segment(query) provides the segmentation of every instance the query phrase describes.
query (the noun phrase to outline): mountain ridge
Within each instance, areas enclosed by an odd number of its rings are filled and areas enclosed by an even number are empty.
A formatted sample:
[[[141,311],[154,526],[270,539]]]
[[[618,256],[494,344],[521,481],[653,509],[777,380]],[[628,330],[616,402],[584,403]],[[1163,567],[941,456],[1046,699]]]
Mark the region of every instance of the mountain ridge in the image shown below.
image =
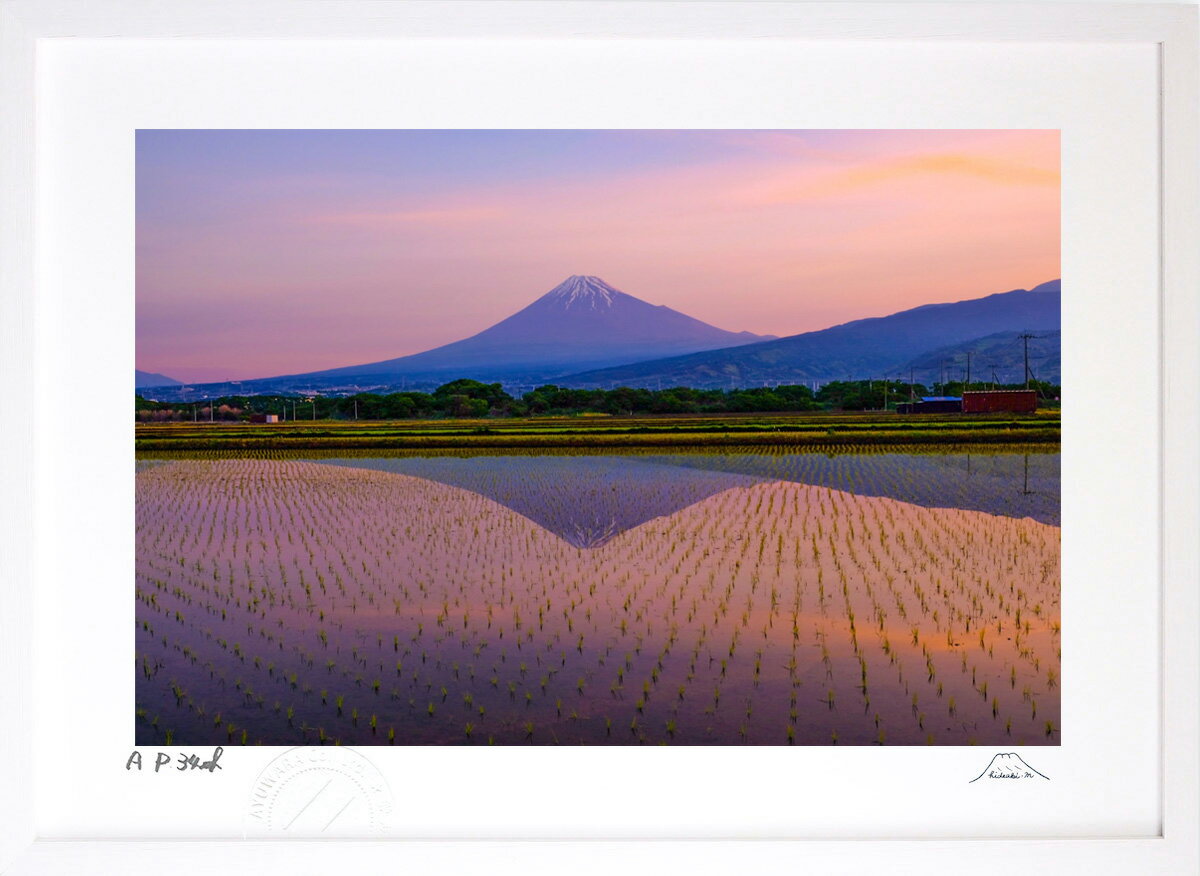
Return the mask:
[[[502,383],[514,394],[548,383],[574,388],[690,386],[699,389],[883,378],[908,379],[910,370],[929,369],[922,381],[957,365],[970,345],[995,350],[997,342],[1011,344],[1015,333],[1029,330],[1052,339],[1030,343],[1030,365],[1036,377],[1056,381],[1062,281],[956,301],[925,304],[884,316],[854,320],[824,329],[780,338],[725,331],[667,307],[639,300],[591,275],[572,275],[519,311],[471,337],[397,359],[273,378],[154,388],[156,400],[190,397],[199,392],[206,396],[287,393],[346,395],[359,392],[427,391],[458,378]],[[622,340],[596,353],[589,338],[606,332],[615,312]],[[660,339],[665,324],[677,343],[704,345],[702,350],[664,356]],[[977,380],[989,378],[991,366],[1005,362],[982,353],[971,373]],[[592,367],[587,357],[609,356],[608,364]],[[574,364],[564,359],[564,350],[575,357]]]
[[[918,381],[928,384],[941,379],[943,371],[954,380],[963,379],[968,364],[967,353],[971,355],[970,369],[973,381],[992,381],[998,383],[1022,382],[1025,378],[1024,349],[1020,331],[997,332],[957,344],[931,350],[916,357],[900,368],[902,374],[912,373]],[[1061,330],[1042,330],[1029,338],[1029,368],[1031,378],[1057,384],[1061,382]]]
[[[179,386],[183,385],[183,382],[159,373],[142,371],[135,368],[135,389],[146,388]]]
[[[879,378],[895,373],[912,359],[937,349],[1003,331],[1058,330],[1061,323],[1060,308],[1061,280],[1052,280],[1029,289],[1017,289],[954,302],[926,304],[885,316],[863,318],[823,329],[742,346],[650,360],[604,369],[577,372],[564,377],[561,384],[585,388],[618,384],[639,387],[658,385],[686,385],[695,388],[715,388],[761,384],[765,382],[796,383],[837,380]]]

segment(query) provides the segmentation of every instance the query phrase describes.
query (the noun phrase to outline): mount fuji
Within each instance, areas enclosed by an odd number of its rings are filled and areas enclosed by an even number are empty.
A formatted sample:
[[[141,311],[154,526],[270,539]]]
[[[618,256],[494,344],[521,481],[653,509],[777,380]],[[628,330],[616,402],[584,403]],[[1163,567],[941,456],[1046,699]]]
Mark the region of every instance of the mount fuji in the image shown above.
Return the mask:
[[[384,383],[403,377],[412,382],[451,379],[466,376],[483,380],[545,380],[576,371],[760,342],[774,337],[722,330],[663,305],[654,305],[619,290],[597,277],[573,275],[516,313],[473,336],[420,353],[382,361],[292,376],[313,383]]]

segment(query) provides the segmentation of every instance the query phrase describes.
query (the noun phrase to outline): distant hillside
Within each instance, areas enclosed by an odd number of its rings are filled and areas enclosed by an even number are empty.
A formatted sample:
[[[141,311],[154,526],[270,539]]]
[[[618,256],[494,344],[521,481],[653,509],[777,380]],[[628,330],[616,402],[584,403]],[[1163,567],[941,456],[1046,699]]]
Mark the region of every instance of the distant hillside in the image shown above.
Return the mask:
[[[1060,280],[1053,280],[1029,290],[1016,290],[953,303],[927,305],[883,317],[858,320],[827,329],[753,344],[576,373],[555,381],[561,385],[576,387],[604,387],[622,385],[635,387],[688,386],[699,388],[724,388],[775,383],[792,383],[908,376],[904,370],[912,359],[933,351],[999,332],[1031,331],[1046,333],[1060,329]]]
[[[181,386],[182,382],[162,374],[135,370],[135,388],[139,389],[143,388],[173,386]]]
[[[900,373],[906,378],[911,371],[916,381],[927,385],[944,380],[962,380],[965,376],[969,352],[971,381],[993,381],[999,383],[1016,383],[1024,381],[1024,344],[1018,331],[998,333],[930,351],[915,358],[900,368]],[[1061,382],[1061,331],[1033,332],[1035,336],[1029,340],[1029,366],[1032,378],[1056,384]]]

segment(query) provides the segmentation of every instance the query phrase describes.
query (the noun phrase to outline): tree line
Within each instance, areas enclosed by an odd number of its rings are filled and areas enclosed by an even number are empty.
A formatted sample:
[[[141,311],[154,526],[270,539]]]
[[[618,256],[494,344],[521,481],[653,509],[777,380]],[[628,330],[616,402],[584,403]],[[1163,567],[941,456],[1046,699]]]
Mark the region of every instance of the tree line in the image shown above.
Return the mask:
[[[514,397],[499,384],[459,378],[430,392],[361,393],[347,396],[256,395],[250,396],[227,396],[190,403],[158,402],[136,395],[136,418],[143,422],[192,421],[246,421],[253,415],[278,414],[283,420],[356,419],[372,420],[513,417],[597,414],[634,416],[640,414],[695,414],[891,410],[899,403],[930,394],[958,395],[965,389],[962,383],[937,384],[933,388],[899,381],[835,381],[821,385],[815,392],[806,385],[785,385],[724,390],[675,387],[655,390],[623,387],[612,389],[577,389],[548,384]],[[1036,386],[1042,399],[1058,401],[1060,387],[1039,382]],[[972,382],[969,389],[1024,388],[1024,384],[996,386]]]

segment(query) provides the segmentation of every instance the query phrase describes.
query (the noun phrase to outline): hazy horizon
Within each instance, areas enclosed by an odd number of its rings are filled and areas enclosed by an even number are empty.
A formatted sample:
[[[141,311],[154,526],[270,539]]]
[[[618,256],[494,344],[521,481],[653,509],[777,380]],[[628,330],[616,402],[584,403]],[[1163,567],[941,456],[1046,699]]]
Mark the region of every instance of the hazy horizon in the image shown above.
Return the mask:
[[[1059,277],[1059,132],[1053,131],[180,131],[137,133],[137,368],[191,382],[256,378],[364,363],[419,352],[475,334],[526,306],[572,274],[595,275],[632,296],[677,310],[723,329],[785,336],[931,303],[954,301],[1035,285]]]

